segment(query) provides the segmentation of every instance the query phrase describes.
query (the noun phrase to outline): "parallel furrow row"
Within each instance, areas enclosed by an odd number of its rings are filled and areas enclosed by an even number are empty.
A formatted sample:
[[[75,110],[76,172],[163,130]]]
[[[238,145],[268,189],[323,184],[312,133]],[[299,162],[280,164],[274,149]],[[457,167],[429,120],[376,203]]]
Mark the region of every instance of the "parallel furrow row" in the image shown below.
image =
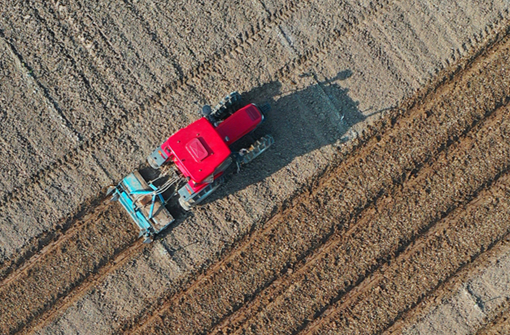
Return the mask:
[[[318,187],[320,196],[313,192],[314,206],[322,208],[317,213],[325,212],[324,216],[335,217],[338,221],[325,220],[317,223],[316,213],[305,206],[307,202],[301,198],[294,201],[295,208],[267,223],[263,231],[253,235],[238,248],[197,280],[187,291],[172,298],[165,303],[160,312],[154,314],[148,321],[149,332],[159,330],[170,331],[167,327],[172,327],[176,332],[189,331],[204,331],[255,297],[262,290],[324,242],[338,229],[348,228],[347,223],[394,185],[399,185],[418,172],[420,168],[482,119],[487,111],[492,111],[508,101],[509,92],[505,92],[504,77],[500,77],[506,54],[502,49],[508,49],[508,41],[490,58],[489,66],[482,60],[456,83],[448,82],[433,94],[411,114],[397,121],[395,129],[379,136],[357,152],[354,156],[333,172],[334,178],[324,178]],[[492,90],[485,86],[483,79],[472,80],[479,77],[478,71],[485,66],[494,74],[495,86],[501,91],[494,95]],[[470,105],[468,109],[465,102],[476,96],[482,98],[478,105]],[[331,193],[342,189],[342,199],[336,199]],[[210,313],[200,313],[194,308],[202,309]],[[312,212],[313,219],[306,220]],[[325,189],[320,189],[325,185],[331,185]],[[235,283],[236,289],[229,286]],[[211,301],[215,306],[207,305]],[[377,179],[369,177],[378,175]],[[455,100],[459,96],[464,98]]]
[[[72,306],[82,297],[94,287],[104,280],[104,278],[116,270],[123,267],[131,260],[133,256],[140,253],[146,245],[139,240],[134,243],[125,243],[125,245],[119,247],[115,254],[109,259],[105,259],[102,266],[98,266],[93,272],[87,274],[79,280],[69,285],[70,289],[67,294],[63,299],[54,302],[38,313],[37,318],[32,321],[23,327],[19,334],[32,334],[44,328],[49,323],[60,315],[63,311]],[[63,287],[65,290],[67,287]]]
[[[477,187],[481,187],[490,182],[479,175],[480,161],[485,157],[487,146],[481,146],[476,155],[471,148],[476,142],[470,139],[459,144],[462,150],[454,150],[446,152],[441,159],[414,180],[405,185],[402,191],[385,198],[362,213],[362,219],[358,222],[347,224],[351,227],[346,231],[337,232],[313,254],[308,255],[302,264],[286,264],[292,273],[272,283],[270,287],[258,294],[255,299],[232,318],[217,326],[216,331],[230,332],[241,328],[245,332],[263,333],[286,332],[294,332],[302,328],[313,316],[326,307],[329,301],[336,299],[335,294],[348,291],[392,256],[416,238],[412,235],[426,230],[457,206],[470,199]],[[221,294],[222,298],[230,302],[238,299],[230,296],[234,286],[239,288],[245,269],[245,265],[231,264],[231,271],[226,271],[198,289],[189,300],[180,299],[171,311],[162,315],[165,327],[158,328],[167,332],[170,325],[178,325],[185,320],[185,324],[191,324],[186,315],[203,315],[208,310],[217,310],[219,306],[210,306],[203,300],[216,302],[214,294]],[[331,209],[321,201],[320,207],[306,206],[300,210],[321,221],[332,222],[342,221],[340,217],[330,215]],[[490,133],[502,120],[497,120],[483,126]],[[494,148],[494,154],[503,161],[510,152],[505,152],[500,156],[499,148]],[[201,332],[200,328],[186,328],[182,327],[176,332]],[[489,136],[486,141],[488,145],[501,138],[501,136]],[[446,166],[451,157],[456,157],[452,165],[436,173],[437,169]],[[459,178],[463,178],[466,182],[462,187],[453,187]],[[250,291],[235,292],[249,299]],[[289,231],[274,231],[273,234],[290,234],[295,232]],[[502,147],[510,150],[510,143],[502,142]],[[274,242],[281,246],[287,242],[282,239]],[[158,327],[148,329],[147,333],[157,332]],[[245,253],[244,259],[251,259],[254,255]],[[444,185],[452,185],[447,192],[443,190]],[[420,210],[423,203],[427,203],[427,210]],[[195,317],[202,327],[205,321]],[[306,214],[300,221],[309,222]],[[486,169],[488,173],[499,173],[491,169]],[[462,169],[467,165],[468,170],[464,175]],[[378,219],[379,213],[389,213]],[[403,222],[395,227],[391,222]],[[408,236],[402,236],[400,232],[408,232]],[[320,215],[321,211],[328,213],[324,216]],[[222,301],[224,308],[230,306]],[[467,160],[462,154],[471,156]],[[506,114],[507,109],[499,113]],[[296,238],[295,234],[288,237]],[[405,199],[410,199],[407,205]]]
[[[33,262],[0,287],[0,332],[7,334],[18,332],[38,322],[53,311],[73,300],[73,296],[81,289],[89,286],[106,271],[117,265],[119,258],[124,260],[128,253],[138,253],[143,244],[139,243],[132,244],[137,240],[137,233],[130,219],[119,206],[108,205],[99,212],[94,212],[84,217],[79,229],[75,229],[63,239],[51,245]]]
[[[117,258],[128,259],[129,255],[133,254],[131,248],[128,248],[130,244],[121,242],[116,248],[115,253],[104,259],[97,265],[93,265],[95,270],[91,272],[91,278],[87,278],[85,273],[79,278],[68,282],[62,281],[58,289],[52,288],[55,293],[48,295],[43,308],[36,304],[32,308],[24,307],[26,318],[21,317],[16,324],[19,329],[25,327],[29,329],[38,322],[42,322],[49,319],[56,314],[58,309],[79,298],[93,282],[97,281],[98,273],[102,273],[101,277],[110,272],[109,264],[113,263],[117,264]],[[4,279],[1,285],[1,289],[9,290],[10,286],[19,281],[23,277],[30,273],[46,271],[44,265],[52,262],[54,253],[62,248],[70,240],[90,229],[89,220],[98,213],[97,209],[89,208],[86,212],[79,214],[85,218],[78,220],[70,220],[66,227],[73,227],[62,234],[58,235],[56,241],[52,242],[55,238],[49,239],[50,245],[41,245],[39,250],[31,251],[37,255],[27,263],[20,263],[16,264],[17,270]],[[98,251],[99,256],[104,256],[108,253],[102,253]],[[66,294],[65,301],[60,301]],[[88,214],[91,210],[93,215]],[[115,228],[118,232],[120,228]],[[93,259],[88,260],[93,263]],[[83,260],[84,264],[88,261]]]
[[[74,227],[76,222],[84,222],[81,220],[76,220],[95,209],[93,208],[102,201],[101,197],[91,202],[86,204],[79,209],[78,213],[58,223],[59,228],[56,231],[46,232],[34,238],[40,243],[34,244],[29,244],[33,246],[24,252],[20,253],[13,259],[4,261],[0,270],[0,274],[6,281],[11,276],[15,276],[14,272],[26,268],[25,263],[26,259],[30,259],[31,256],[40,252],[49,244],[61,238],[65,237],[69,228]],[[295,6],[288,6],[288,12],[282,12],[272,20],[269,21],[275,25],[283,18],[287,17],[290,13],[301,7]],[[78,156],[79,151],[75,151],[75,154],[71,155],[58,163],[59,165],[72,164],[73,158]],[[294,62],[293,65],[281,70],[278,72],[280,77],[287,75],[297,66]],[[51,175],[50,170],[45,170],[45,176],[34,180],[33,186],[46,177]],[[122,123],[118,123],[116,133],[120,133],[124,127]],[[239,40],[245,42],[254,36],[244,34],[249,37]],[[113,139],[116,134],[106,134],[107,137]],[[98,136],[96,141],[107,141],[106,137],[102,139]],[[89,145],[90,148],[99,147],[99,142],[93,145]],[[307,59],[303,59],[299,64],[304,65]],[[199,74],[191,73],[190,78],[194,77]],[[3,202],[0,201],[0,208]],[[325,52],[322,48],[320,52]],[[6,200],[12,201],[12,198]],[[205,68],[201,71],[206,71]],[[153,103],[156,103],[154,99]],[[127,122],[127,118],[124,120]],[[55,168],[59,167],[55,165]],[[81,147],[86,148],[82,145]]]
[[[67,230],[67,234],[47,244],[38,252],[32,255],[26,260],[23,263],[16,271],[11,273],[0,282],[0,288],[10,284],[16,281],[24,274],[43,258],[46,257],[46,254],[51,252],[67,241],[82,230],[84,225],[86,225],[88,221],[98,216],[99,214],[108,210],[109,202],[105,199],[99,203],[91,205],[89,210],[82,212],[80,216],[75,218],[71,223],[70,221],[68,225],[72,227]]]
[[[337,182],[336,186],[345,188],[352,193],[351,202],[356,210],[349,211],[343,208],[339,211],[351,218],[356,216],[365,208],[373,204],[381,195],[386,186],[397,185],[406,180],[430,160],[434,160],[434,155],[444,150],[457,140],[465,136],[467,132],[504,102],[508,95],[507,91],[495,91],[491,97],[479,106],[473,106],[473,110],[464,111],[462,115],[453,120],[437,111],[421,114],[421,118],[417,123],[413,116],[397,122],[397,127],[407,128],[412,125],[414,129],[424,126],[426,118],[430,122],[435,122],[445,128],[435,139],[412,141],[405,139],[406,134],[401,135],[396,132],[384,135],[386,139],[378,143],[374,137],[371,141],[372,146],[364,151],[365,155],[382,144],[386,149],[394,145],[390,141],[402,141],[410,148],[409,156],[403,158],[404,162],[399,161],[400,150],[390,150],[390,161],[399,167],[388,171],[386,176],[372,188],[367,187],[360,193],[360,186],[364,179],[369,180],[370,173],[362,170],[362,166],[372,164],[367,160],[360,162],[352,160],[351,167],[358,177],[346,179],[350,182]],[[133,231],[127,234],[119,227],[107,227],[102,233],[108,234],[111,229],[118,233],[117,241],[108,242],[111,236],[107,237],[104,242],[92,245],[86,248],[93,248],[94,252],[84,253],[92,258],[83,258],[84,272],[80,274],[80,278],[61,279],[58,287],[50,285],[43,285],[48,292],[38,293],[38,297],[48,296],[48,300],[43,302],[32,302],[33,306],[24,306],[20,312],[7,303],[3,306],[10,306],[3,315],[7,318],[5,324],[17,325],[7,330],[9,332],[29,327],[42,320],[46,320],[73,301],[94,281],[96,277],[87,278],[87,271],[104,274],[110,272],[111,264],[115,264],[118,258],[126,259],[134,252],[128,246],[132,244],[134,237]],[[14,274],[18,279],[25,274],[33,274],[22,281],[31,287],[39,287],[30,281],[32,277],[40,280],[50,273],[56,258],[53,254],[75,255],[64,261],[59,260],[59,264],[71,266],[77,262],[76,257],[82,257],[83,253],[69,253],[70,247],[65,243],[74,239],[74,234],[89,234],[102,225],[94,228],[88,223],[82,223],[79,229],[72,229],[73,236],[69,236],[47,249],[46,254],[38,259],[37,265],[32,261],[28,267],[22,266],[22,272]],[[318,53],[305,55],[279,71],[278,76],[286,76],[299,66],[315,58]],[[72,161],[81,150],[92,150],[108,137],[95,137],[95,139],[58,164],[62,165]],[[120,132],[126,127],[127,123],[141,116],[138,111],[115,122],[114,133]],[[0,294],[4,301],[13,301],[11,282],[4,282],[0,288]],[[191,76],[195,78],[214,69],[214,65],[209,65]],[[318,234],[323,236],[321,241],[325,241],[331,234],[331,230],[325,229]],[[192,77],[187,77],[178,84],[167,86],[169,91],[183,84]],[[58,302],[60,298],[69,294],[73,289],[77,293],[64,301]],[[125,222],[132,227],[130,221],[119,217],[116,221]],[[378,152],[374,157],[377,162],[387,154],[380,156]],[[156,103],[157,99],[151,99],[146,106]],[[113,247],[109,245],[105,246],[107,242],[120,244]],[[336,35],[335,39],[345,34],[346,30]],[[16,315],[20,316],[18,321],[10,319]],[[381,168],[380,161],[374,169]],[[307,246],[316,247],[312,241]],[[36,294],[28,289],[26,294]],[[300,257],[292,262],[300,261],[304,256]],[[48,170],[43,177],[52,173]],[[90,238],[81,236],[79,240]],[[167,90],[161,95],[170,94]],[[425,139],[431,134],[424,134]],[[124,230],[131,231],[126,226]],[[109,253],[104,251],[114,249]],[[322,49],[315,51],[326,52]],[[100,261],[93,258],[100,257]],[[34,276],[34,272],[41,275]],[[483,94],[478,91],[477,95]],[[23,293],[17,292],[18,296]]]
[[[461,326],[470,325],[473,332],[482,333],[484,329],[488,329],[504,312],[508,306],[508,300],[504,300],[503,296],[499,296],[495,299],[484,300],[478,296],[479,291],[471,292],[469,287],[482,276],[484,276],[499,263],[501,256],[506,254],[510,246],[510,236],[507,236],[491,248],[482,253],[470,262],[465,264],[447,279],[438,284],[436,288],[420,298],[418,303],[414,304],[399,315],[381,334],[397,334],[421,332],[428,327],[438,327],[439,332],[452,326],[447,324],[453,320],[442,322],[438,325],[434,318],[453,306],[470,300],[475,302],[472,308],[486,314],[484,319],[479,318],[459,320]],[[486,189],[479,193],[477,197],[466,206],[456,210],[457,213],[467,207],[477,203],[477,199],[490,191]],[[326,311],[319,319],[327,317],[330,312]],[[504,174],[495,184],[499,183],[506,178]],[[439,228],[434,227],[425,234],[430,235],[430,231],[435,231]],[[473,312],[460,307],[461,312]],[[385,264],[381,269],[386,269],[389,264]],[[378,276],[380,271],[372,276]],[[360,291],[359,287],[353,291]],[[366,279],[366,283],[372,282]],[[410,245],[409,249],[414,247]],[[490,306],[485,305],[488,302]]]
[[[73,215],[59,221],[57,225],[59,229],[51,231],[46,231],[37,235],[27,244],[30,246],[21,251],[11,258],[0,261],[0,286],[4,285],[5,282],[9,281],[11,277],[15,277],[17,273],[21,271],[32,263],[36,259],[38,255],[45,253],[45,249],[65,238],[67,234],[72,234],[73,230],[79,229],[84,222],[81,218],[89,214],[102,209],[102,205],[106,199],[103,194],[94,199],[82,203]]]
[[[30,256],[40,251],[46,245],[62,236],[70,226],[70,222],[76,221],[76,218],[82,215],[89,210],[88,205],[84,205],[77,209],[77,211],[68,218],[60,221],[55,224],[55,229],[46,231],[33,238],[28,244],[27,250],[22,250],[15,256],[2,262],[0,270],[0,277],[4,277],[18,268],[23,266],[24,260],[30,258]],[[318,56],[327,52],[328,48],[311,48],[310,54],[301,55],[297,60],[292,62],[287,66],[277,71],[280,78],[291,73],[294,69],[300,65],[305,65],[310,62],[316,60]],[[90,144],[90,147],[100,147],[100,143],[109,139],[113,140],[118,134],[122,132],[124,122],[128,122],[127,118],[123,121],[119,122],[117,126],[113,127],[115,131],[106,136],[104,140],[99,139],[101,136],[96,137],[97,141],[97,145]],[[273,21],[269,21],[276,24],[292,12],[300,8],[299,5],[287,7],[286,11],[280,11]],[[65,164],[72,165],[72,161],[71,157],[77,157],[81,149],[64,159],[59,161],[55,167],[60,166]],[[30,187],[40,184],[45,177],[51,177],[50,168],[40,175],[43,177],[34,179]],[[335,32],[336,39],[340,36],[352,31],[352,27],[347,26]],[[244,39],[240,37],[243,43],[251,38],[256,38],[257,34],[264,28],[260,26],[260,30],[256,30],[253,34],[256,35],[245,34],[249,39]],[[376,12],[377,6],[374,7],[361,17],[366,18]],[[4,198],[5,202],[0,201],[0,208],[2,203],[13,200],[15,198]],[[101,199],[95,199],[96,204]],[[158,100],[151,100],[154,104]],[[326,46],[331,43],[325,43]],[[194,76],[193,72],[190,78]],[[170,94],[171,90],[166,93]]]
[[[304,333],[325,334],[332,332],[336,333],[340,330],[347,334],[378,333],[390,326],[405,312],[417,304],[428,294],[433,291],[443,282],[489,250],[497,243],[508,237],[510,230],[509,220],[510,216],[510,175],[506,173],[488,189],[481,192],[465,207],[460,207],[445,218],[419,239],[400,255],[367,279],[347,295],[343,297],[307,328]]]
[[[217,328],[228,329],[257,329],[256,332],[272,332],[276,329],[259,329],[257,325],[262,325],[266,315],[274,315],[270,326],[280,329],[294,325],[288,332],[294,332],[303,328],[305,324],[326,309],[329,302],[338,300],[369,275],[415,240],[417,236],[434,226],[441,218],[463,203],[470,200],[473,194],[490,182],[493,173],[499,173],[506,157],[496,148],[490,152],[498,156],[499,161],[495,161],[493,169],[481,170],[489,175],[480,175],[480,165],[489,153],[485,150],[495,140],[501,140],[501,134],[494,134],[492,129],[497,128],[509,111],[505,108],[498,110],[498,116],[484,122],[481,132],[477,127],[459,144],[443,153],[433,165],[422,170],[415,179],[403,185],[402,189],[386,197],[363,213],[361,220],[354,220],[348,231],[337,233],[313,254],[307,257],[306,263],[293,268],[293,274],[286,276],[261,293],[246,309],[241,311],[224,325]],[[504,140],[501,146],[510,154],[510,143]],[[483,136],[488,136],[483,140],[484,146],[476,140]],[[339,219],[327,216],[324,220],[332,220]],[[278,311],[282,311],[283,316],[279,317]],[[467,184],[459,183],[460,178]],[[510,134],[510,126],[506,129]]]

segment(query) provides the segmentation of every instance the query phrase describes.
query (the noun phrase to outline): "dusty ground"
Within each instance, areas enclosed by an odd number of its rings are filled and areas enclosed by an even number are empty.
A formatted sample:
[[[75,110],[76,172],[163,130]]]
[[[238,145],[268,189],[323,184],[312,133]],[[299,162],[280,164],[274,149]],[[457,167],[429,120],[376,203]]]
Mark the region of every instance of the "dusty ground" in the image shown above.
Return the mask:
[[[116,2],[1,2],[0,49],[1,186],[0,191],[0,332],[5,333],[179,333],[236,332],[251,333],[342,332],[349,333],[419,331],[433,315],[441,299],[459,305],[457,281],[471,288],[482,271],[502,256],[508,235],[508,168],[510,153],[508,114],[509,76],[508,3],[504,1],[449,3],[434,1],[392,1],[329,3],[321,1],[285,2],[224,2],[210,6],[193,2],[130,1]],[[253,102],[269,101],[274,108],[260,133],[271,132],[277,141],[271,150],[229,181],[208,205],[180,218],[177,225],[148,247],[138,242],[136,230],[120,206],[103,201],[104,188],[140,165],[151,150],[174,131],[199,117],[197,111],[204,102],[213,104],[234,89]],[[496,332],[508,326],[508,298],[493,301],[490,310],[471,324],[470,331]]]

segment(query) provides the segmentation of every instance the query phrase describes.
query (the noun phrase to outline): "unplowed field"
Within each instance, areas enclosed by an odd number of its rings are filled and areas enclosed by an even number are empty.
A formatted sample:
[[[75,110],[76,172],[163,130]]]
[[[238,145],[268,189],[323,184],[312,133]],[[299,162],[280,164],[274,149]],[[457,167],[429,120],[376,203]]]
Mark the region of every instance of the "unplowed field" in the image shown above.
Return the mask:
[[[461,283],[475,283],[482,270],[504,263],[510,237],[510,18],[506,1],[449,3],[416,0],[330,3],[321,1],[225,1],[208,5],[198,2],[124,1],[120,2],[48,1],[0,3],[0,123],[0,172],[0,333],[180,334],[411,333],[434,326],[441,301],[455,302]],[[180,212],[176,224],[151,245],[142,245],[136,228],[119,204],[104,199],[104,189],[143,164],[145,156],[171,133],[198,118],[198,108],[238,89],[247,101],[270,102],[273,108],[259,132],[273,134],[276,145],[226,183],[209,203],[189,213]],[[464,313],[468,332],[503,333],[509,329],[510,295],[502,283],[487,302],[466,284],[481,315]],[[453,324],[445,332],[461,331]]]

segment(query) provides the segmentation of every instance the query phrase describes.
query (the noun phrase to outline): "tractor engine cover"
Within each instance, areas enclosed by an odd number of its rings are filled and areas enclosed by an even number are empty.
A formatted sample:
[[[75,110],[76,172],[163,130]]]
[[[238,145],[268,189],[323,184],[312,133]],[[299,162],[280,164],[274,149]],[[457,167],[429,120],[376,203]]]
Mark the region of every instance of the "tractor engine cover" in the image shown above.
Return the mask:
[[[207,178],[212,175],[216,168],[222,164],[230,155],[231,151],[227,145],[210,122],[205,118],[201,118],[188,126],[178,131],[174,134],[165,142],[161,145],[161,149],[170,157],[186,178],[188,177],[198,184],[203,182]]]

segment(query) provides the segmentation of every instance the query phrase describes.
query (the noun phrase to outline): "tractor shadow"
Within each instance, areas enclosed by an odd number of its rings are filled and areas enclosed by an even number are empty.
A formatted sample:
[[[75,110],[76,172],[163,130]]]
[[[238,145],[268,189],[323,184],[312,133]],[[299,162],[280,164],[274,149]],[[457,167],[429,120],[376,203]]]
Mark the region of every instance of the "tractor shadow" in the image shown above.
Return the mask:
[[[288,94],[283,94],[281,83],[277,81],[266,84],[242,95],[244,103],[254,103],[261,107],[264,103],[270,103],[271,111],[265,113],[264,123],[252,133],[241,140],[240,147],[246,147],[265,134],[271,134],[276,141],[272,146],[253,161],[241,169],[239,173],[228,176],[226,182],[201,204],[207,204],[235,193],[253,184],[261,181],[287,166],[296,158],[328,145],[349,140],[347,133],[353,125],[366,119],[358,107],[359,103],[351,99],[348,94],[349,90],[343,87],[337,83],[352,76],[352,72],[348,70],[339,73],[333,78],[307,87]],[[314,77],[313,73],[305,75]],[[285,179],[280,182],[285,183]]]

